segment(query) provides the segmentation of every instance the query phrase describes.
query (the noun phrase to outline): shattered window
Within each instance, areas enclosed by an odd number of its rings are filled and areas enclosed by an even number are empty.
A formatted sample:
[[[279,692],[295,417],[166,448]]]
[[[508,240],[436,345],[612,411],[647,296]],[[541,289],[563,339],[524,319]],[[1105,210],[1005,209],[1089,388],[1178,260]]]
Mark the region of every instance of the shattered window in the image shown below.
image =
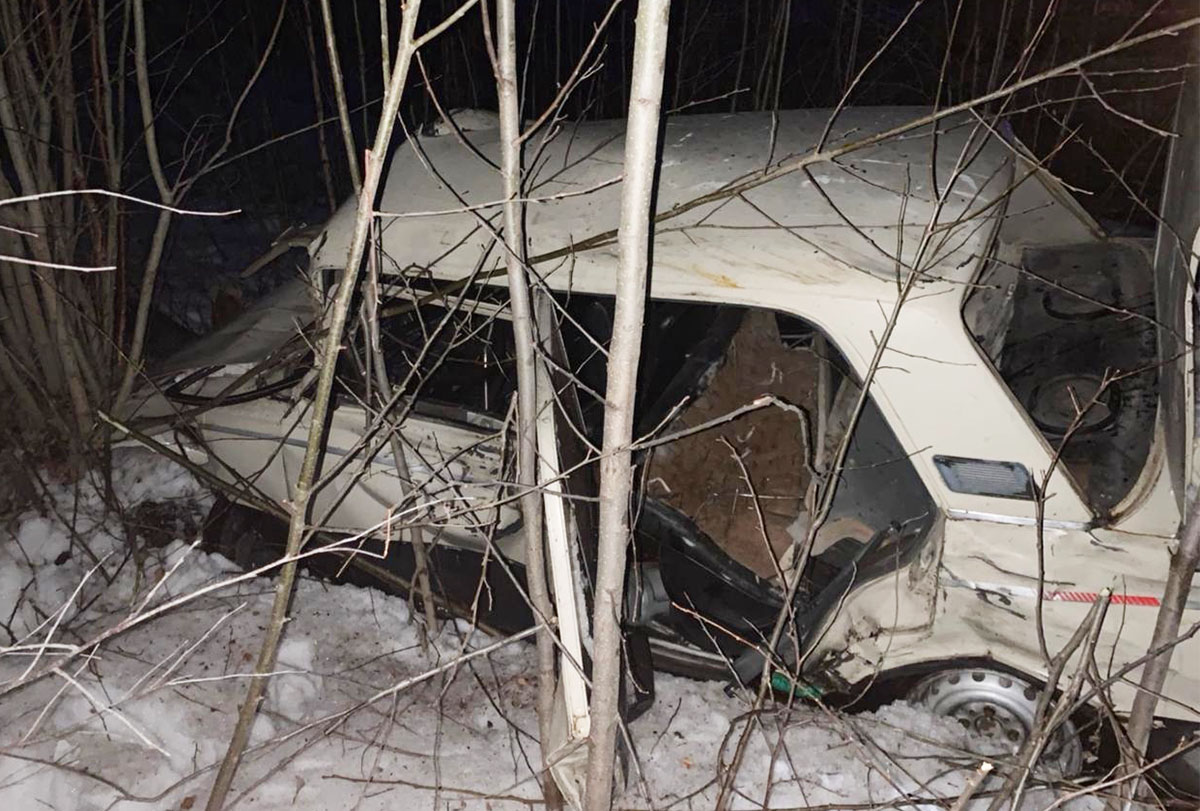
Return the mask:
[[[442,299],[414,306],[417,296],[382,303],[379,318],[379,337],[389,384],[425,401],[433,401],[504,419],[516,387],[514,338],[504,301],[485,298]],[[360,326],[347,342],[348,350],[339,365],[339,381],[358,398],[364,396],[368,348]]]
[[[511,322],[496,313],[469,309],[464,312],[452,312],[442,307],[427,305],[418,311],[385,319],[380,325],[382,344],[389,376],[394,386],[407,382],[410,389],[419,389],[419,398],[443,402],[504,419],[516,387],[515,353]]]
[[[797,413],[768,406],[739,416],[722,425],[684,438],[655,450],[647,469],[647,494],[667,503],[687,515],[734,558],[764,578],[774,576],[778,560],[793,543],[792,531],[805,511],[805,500],[812,482],[810,471],[813,449],[807,447]],[[768,393],[815,416],[820,357],[811,347],[784,340],[777,317],[769,311],[745,310],[740,324],[718,362],[698,380],[695,393],[666,431],[681,431],[722,417]]]

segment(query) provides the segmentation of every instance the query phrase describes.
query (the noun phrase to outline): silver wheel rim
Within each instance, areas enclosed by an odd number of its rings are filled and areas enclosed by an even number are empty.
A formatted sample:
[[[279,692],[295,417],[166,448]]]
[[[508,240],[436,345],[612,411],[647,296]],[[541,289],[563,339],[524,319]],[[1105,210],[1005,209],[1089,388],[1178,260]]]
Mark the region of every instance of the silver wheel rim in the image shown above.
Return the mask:
[[[1029,682],[1009,674],[987,669],[974,668],[942,671],[922,679],[909,694],[908,699],[938,715],[955,719],[982,741],[982,755],[1016,754],[1031,734],[1040,690]],[[1038,763],[1038,769],[1057,777],[1072,777],[1080,771],[1083,759],[1082,744],[1075,726],[1067,720],[1051,733]]]

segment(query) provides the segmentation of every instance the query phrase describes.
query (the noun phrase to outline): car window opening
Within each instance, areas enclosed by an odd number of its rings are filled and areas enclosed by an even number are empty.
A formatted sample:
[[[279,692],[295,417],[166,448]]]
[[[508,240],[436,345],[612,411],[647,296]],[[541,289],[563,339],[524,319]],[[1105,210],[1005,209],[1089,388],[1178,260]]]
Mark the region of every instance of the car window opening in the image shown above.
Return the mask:
[[[465,304],[450,310],[440,302],[427,304],[379,319],[379,336],[389,383],[415,394],[422,401],[454,406],[504,420],[516,387],[515,352],[511,323],[494,307],[473,307]],[[342,384],[359,395],[364,391],[362,361],[340,368]]]
[[[661,641],[680,642],[735,656],[742,650],[735,638],[714,633],[679,606],[689,606],[747,640],[767,632],[782,604],[781,572],[807,534],[818,485],[811,472],[825,473],[844,435],[861,389],[846,360],[823,332],[800,318],[763,309],[655,300],[648,302],[635,419],[638,435],[668,435],[723,416],[769,393],[806,413],[810,447],[797,415],[781,408],[763,407],[639,456],[643,488],[638,508],[630,622]],[[870,397],[852,436],[829,517],[819,530],[799,598],[801,609],[820,607],[822,591],[854,572],[850,582],[882,576],[907,564],[928,535],[936,510],[917,472]],[[417,419],[469,420],[474,413],[503,420],[516,387],[513,334],[502,304],[488,289],[481,294],[488,306],[474,306],[474,300],[429,302],[380,319],[380,335],[391,383],[398,384],[417,367],[411,387],[418,397]],[[556,299],[557,339],[572,375],[552,372],[559,395],[559,445],[574,471],[566,483],[570,496],[595,492],[595,465],[575,466],[588,455],[578,438],[599,440],[602,430],[606,347],[611,338],[612,297],[573,294]],[[571,501],[572,523],[590,526],[590,501]],[[504,557],[521,562],[521,546],[502,543]],[[586,544],[587,527],[578,525],[576,536]],[[348,373],[344,385],[356,385]]]
[[[813,450],[805,447],[804,433],[796,415],[772,406],[746,413],[722,426],[656,448],[647,461],[646,493],[683,513],[736,560],[763,578],[772,578],[793,542],[793,533],[803,534],[806,508],[811,505],[814,482],[808,470]],[[815,415],[817,366],[821,361],[807,348],[790,348],[783,342],[774,313],[748,310],[722,358],[699,391],[666,430],[673,433],[726,415],[762,394],[772,394]]]
[[[714,427],[653,449],[639,460],[644,487],[638,513],[634,551],[639,563],[632,601],[634,621],[658,636],[737,656],[740,646],[733,637],[703,625],[682,606],[716,621],[735,634],[754,640],[770,627],[781,605],[780,566],[787,567],[790,553],[806,537],[816,488],[809,465],[822,472],[836,453],[861,390],[842,355],[822,332],[799,318],[767,310],[651,300],[647,310],[636,423],[642,436],[657,426],[664,436],[722,417],[768,392],[805,410],[813,447],[807,447],[796,414],[772,406],[751,411]],[[870,398],[852,437],[829,518],[819,530],[800,599],[810,607],[838,574],[856,566],[857,577],[877,577],[905,565],[927,537],[936,510],[913,465]],[[594,362],[595,344],[564,323],[567,353],[590,389],[604,391],[603,362]],[[573,320],[603,346],[607,341],[611,301],[578,296],[570,303]],[[587,432],[598,436],[602,409],[584,407]],[[890,530],[907,527],[890,543]]]
[[[1106,516],[1129,493],[1147,460],[1152,443],[1158,399],[1157,351],[1152,271],[1143,250],[1136,245],[1115,241],[1024,250],[1018,262],[991,261],[964,306],[964,317],[971,333],[1050,447],[1058,449],[1071,426],[1075,427],[1060,456],[1063,464],[1097,514]],[[1119,377],[1104,386],[1106,375]],[[1087,407],[1080,416],[1077,407]]]
[[[765,579],[777,579],[780,565],[787,566],[789,549],[806,537],[817,492],[810,467],[823,474],[842,439],[860,390],[843,357],[820,332],[801,320],[763,310],[730,308],[741,317],[721,356],[692,380],[692,397],[663,432],[669,434],[722,417],[765,393],[800,407],[806,414],[812,447],[807,447],[798,415],[772,406],[750,411],[714,428],[656,448],[645,461],[646,495],[685,515],[737,563]],[[884,526],[929,511],[929,497],[906,456],[871,401],[853,437],[830,518],[818,533],[816,553],[820,554],[844,538],[862,544]],[[868,496],[866,487],[890,488],[903,499],[893,499],[881,492]]]

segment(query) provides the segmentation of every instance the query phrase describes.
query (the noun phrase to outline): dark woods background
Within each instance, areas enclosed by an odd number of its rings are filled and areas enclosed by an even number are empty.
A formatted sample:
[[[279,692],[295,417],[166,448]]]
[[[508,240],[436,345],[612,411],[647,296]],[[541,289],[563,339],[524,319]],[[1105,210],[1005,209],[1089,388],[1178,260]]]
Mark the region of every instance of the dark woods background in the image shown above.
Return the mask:
[[[674,0],[665,106],[684,114],[832,106],[850,89],[850,105],[920,105],[958,103],[998,86],[1016,69],[1028,75],[1100,48],[1134,26],[1147,31],[1195,13],[1189,0],[1152,4],[1142,0],[971,0],[910,3],[906,0]],[[336,203],[351,192],[317,0],[288,0],[275,49],[247,100],[234,134],[231,155],[280,139],[207,178],[192,198],[247,212],[223,222],[180,220],[167,248],[166,267],[187,263],[218,266],[241,258],[225,255],[259,231],[257,240],[269,240],[290,223],[318,220],[330,205],[319,162],[318,131],[328,146]],[[1169,129],[1179,74],[1194,38],[1186,35],[1134,47],[1088,67],[1089,84],[1077,75],[1049,82],[1008,101],[1017,133],[1054,171],[1083,192],[1083,204],[1112,228],[1146,227],[1152,222],[1143,205],[1155,206],[1166,141],[1111,113],[1106,104],[1160,128]],[[229,114],[270,38],[280,6],[273,0],[154,0],[147,4],[147,33],[159,139],[169,177],[223,135]],[[569,119],[619,117],[625,112],[636,0],[622,0],[597,36],[611,5],[607,0],[529,0],[519,3],[524,110],[534,117],[550,103],[595,35],[598,39],[581,86],[564,107]],[[474,11],[422,53],[427,85],[419,70],[412,76],[424,89],[408,93],[402,115],[408,127],[419,127],[438,118],[431,94],[446,108],[496,108],[495,84],[484,46],[481,15]],[[361,150],[375,129],[382,90],[380,19],[378,0],[332,0],[334,27],[356,144]],[[96,81],[95,59],[107,58],[114,73],[124,16],[122,3],[107,5],[108,54],[99,54],[86,27],[77,26],[79,87]],[[130,139],[130,193],[154,197],[143,154]],[[50,26],[65,9],[45,0],[30,4],[30,27]],[[220,239],[196,240],[193,231],[223,231],[250,228],[227,248]],[[441,20],[459,0],[426,0],[423,16]],[[131,88],[127,125],[132,133],[141,127]],[[1046,30],[1032,54],[1026,47],[1043,25]],[[393,43],[400,12],[390,9]],[[190,244],[188,257],[175,256],[181,241]],[[854,76],[883,48],[857,84]],[[153,220],[153,212],[131,210],[139,220]],[[98,0],[79,0],[93,13]],[[1077,126],[1081,137],[1061,143]]]
[[[1024,63],[1026,76],[1100,48],[1137,24],[1143,31],[1185,18],[1196,10],[1187,0],[1163,3],[1149,13],[1146,0],[1087,0],[1011,2],[992,0],[911,3],[900,0],[825,2],[819,0],[676,0],[673,6],[665,105],[684,114],[833,106],[852,85],[855,75],[890,38],[891,42],[850,92],[851,105],[918,105],[958,103],[996,87]],[[280,5],[273,1],[156,0],[147,7],[152,78],[159,92],[160,144],[176,163],[200,141],[222,135],[227,115],[270,35]],[[1137,124],[1114,116],[1078,75],[1046,83],[1008,102],[1018,134],[1037,155],[1047,155],[1077,126],[1083,138],[1058,149],[1050,167],[1086,193],[1084,204],[1113,226],[1146,225],[1150,219],[1129,191],[1153,206],[1166,143]],[[251,148],[324,119],[338,202],[350,191],[316,0],[289,0],[276,50],[247,102],[249,108],[236,132],[235,151]],[[550,103],[609,11],[608,0],[535,0],[519,3],[525,114],[536,115]],[[318,162],[317,130],[309,129],[230,166],[206,193],[288,221],[326,203]],[[424,90],[408,94],[402,114],[408,127],[419,127],[438,118],[430,97],[434,93],[444,108],[496,108],[495,84],[484,48],[480,15],[473,12],[422,53],[428,84],[414,71]],[[1133,48],[1088,66],[1088,79],[1109,105],[1161,128],[1169,128],[1179,74],[1194,38],[1185,35]],[[356,143],[364,147],[376,124],[381,88],[379,3],[374,0],[334,0],[334,24]],[[620,117],[625,111],[636,0],[623,0],[599,35],[583,84],[565,106],[569,118]],[[423,15],[440,19],[457,5],[457,0],[429,0]],[[310,68],[315,60],[322,106],[316,107]],[[1035,53],[1025,52],[1039,25],[1047,28]],[[110,27],[120,23],[119,5],[111,10]],[[400,13],[390,14],[393,39]]]
[[[144,277],[153,293],[144,354],[151,360],[213,325],[215,299],[232,297],[235,309],[295,271],[295,260],[279,261],[248,279],[238,275],[290,225],[319,223],[352,192],[319,0],[145,0],[146,60],[157,141],[166,180],[175,184],[221,153],[176,203],[193,208],[242,210],[227,218],[174,217],[168,225],[160,263],[151,247],[159,213],[135,203],[47,202],[42,223],[21,206],[0,207],[0,227],[10,256],[30,249],[32,239],[54,246],[54,260],[117,267],[105,277],[41,276],[39,295],[51,326],[28,350],[39,360],[21,368],[22,349],[0,359],[0,382],[63,401],[70,392],[77,423],[117,385]],[[1196,14],[1196,0],[700,0],[674,0],[664,106],[682,115],[838,105],[921,105],[958,103],[1101,48],[1129,33],[1147,32]],[[0,199],[29,191],[13,159],[19,147],[39,156],[36,192],[103,187],[158,201],[137,90],[130,0],[0,0],[0,65],[16,115],[0,151]],[[1085,206],[1112,231],[1143,234],[1153,223],[1167,138],[1183,67],[1196,60],[1194,28],[1089,63],[1085,73],[1074,72],[989,104],[1006,110],[1021,140],[1076,191]],[[522,0],[519,4],[522,97],[526,118],[537,117],[554,98],[594,39],[580,82],[563,107],[564,119],[620,117],[625,111],[637,0]],[[421,52],[400,116],[411,132],[437,120],[434,96],[444,108],[497,108],[478,6]],[[387,7],[389,40],[394,43],[400,16],[396,0],[330,0],[357,161],[376,126],[382,92],[381,5]],[[85,391],[70,390],[70,363],[63,375],[52,329],[64,313],[68,320],[58,345],[72,344],[88,372]],[[422,29],[457,7],[460,0],[425,0]],[[25,271],[1,269],[13,303]],[[67,309],[50,313],[60,293]]]

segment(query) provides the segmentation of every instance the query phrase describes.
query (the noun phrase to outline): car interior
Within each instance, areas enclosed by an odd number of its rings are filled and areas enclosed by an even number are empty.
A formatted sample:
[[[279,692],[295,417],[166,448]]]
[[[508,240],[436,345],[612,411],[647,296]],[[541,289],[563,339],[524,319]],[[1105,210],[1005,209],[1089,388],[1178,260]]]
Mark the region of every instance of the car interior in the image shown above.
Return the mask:
[[[635,419],[640,480],[630,596],[630,622],[653,636],[733,657],[766,632],[781,607],[796,548],[806,540],[810,518],[862,389],[844,359],[826,335],[800,318],[766,310],[699,303],[653,300],[648,303]],[[437,414],[483,414],[494,420],[506,419],[517,386],[512,332],[501,290],[471,297],[450,297],[416,306],[384,305],[379,335],[393,386],[403,382],[422,408]],[[796,601],[813,608],[829,585],[850,586],[839,574],[853,572],[853,579],[896,569],[910,557],[895,542],[914,549],[929,531],[934,511],[927,491],[870,397],[848,445],[828,517],[813,541],[813,554]],[[601,436],[605,374],[604,351],[611,337],[612,297],[572,294],[554,297],[555,336],[542,347],[552,366],[558,403],[560,452],[579,462],[595,454]],[[594,465],[582,465],[568,477],[574,523],[593,526]],[[768,406],[746,407],[764,394],[775,398]],[[594,553],[583,550],[585,571]],[[585,547],[591,531],[577,533]],[[524,559],[516,548],[509,559]]]

